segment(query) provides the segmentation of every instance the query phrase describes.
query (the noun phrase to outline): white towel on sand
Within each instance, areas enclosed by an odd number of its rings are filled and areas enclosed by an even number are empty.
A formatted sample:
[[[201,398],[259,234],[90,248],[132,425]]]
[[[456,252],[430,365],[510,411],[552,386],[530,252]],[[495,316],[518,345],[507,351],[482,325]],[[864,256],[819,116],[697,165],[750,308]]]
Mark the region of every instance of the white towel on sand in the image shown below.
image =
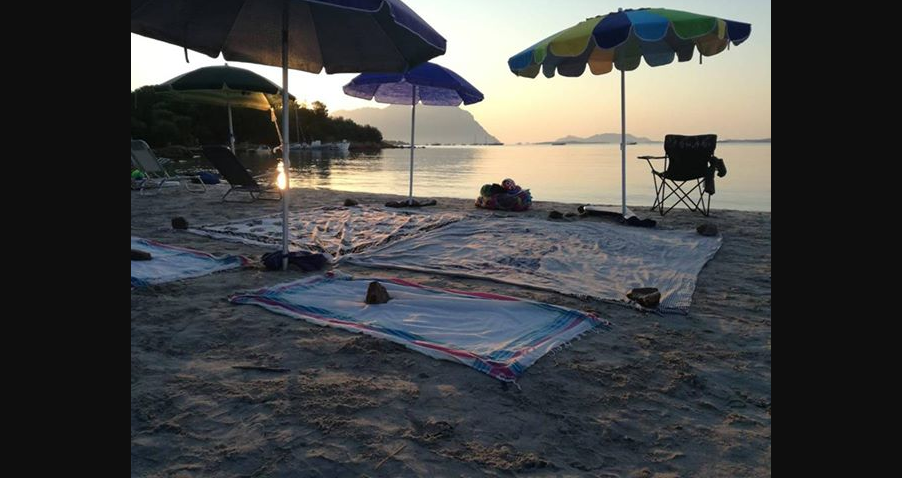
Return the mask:
[[[131,260],[131,288],[139,287],[206,275],[214,272],[236,268],[248,264],[248,259],[241,256],[224,256],[218,257],[208,253],[192,249],[164,244],[154,241],[131,236],[131,249],[143,251],[151,254],[151,260]]]
[[[625,303],[629,303],[626,296],[633,288],[654,287],[661,292],[660,312],[688,313],[698,273],[720,248],[722,237],[704,237],[693,231],[636,228],[601,222],[580,221],[566,223],[524,218],[487,218],[482,220],[467,220],[346,258],[346,262],[361,266],[380,268],[394,268],[490,280],[556,292],[578,297]]]
[[[458,221],[466,216],[462,213],[425,213],[417,211],[389,211],[379,208],[364,206],[345,207],[341,206],[330,207],[326,206],[303,211],[289,213],[289,227],[292,249],[327,254],[336,260],[342,256],[385,244],[401,238],[420,233]],[[189,232],[209,237],[240,242],[253,245],[280,247],[282,240],[282,223],[280,214],[239,220],[221,224],[206,225],[190,229]]]

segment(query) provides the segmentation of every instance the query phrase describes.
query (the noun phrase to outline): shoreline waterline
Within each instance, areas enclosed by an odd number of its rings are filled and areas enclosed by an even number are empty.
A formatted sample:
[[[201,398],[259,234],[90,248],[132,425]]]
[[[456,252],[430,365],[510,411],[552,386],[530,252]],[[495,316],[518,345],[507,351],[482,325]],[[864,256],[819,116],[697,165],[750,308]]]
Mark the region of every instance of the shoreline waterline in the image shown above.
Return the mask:
[[[534,200],[588,204],[621,204],[621,159],[618,145],[601,144],[597,145],[569,145],[441,146],[416,149],[414,165],[414,195],[418,197],[445,197],[474,200],[483,184],[500,182],[510,177],[523,187],[530,189]],[[291,153],[292,186],[328,189],[351,192],[406,195],[408,189],[410,158],[410,149],[388,149],[374,152],[338,154],[325,151]],[[728,175],[715,179],[716,191],[711,200],[713,209],[771,211],[771,149],[769,144],[750,144],[728,143],[719,146],[714,154],[725,159]],[[634,156],[663,154],[663,145],[654,143],[629,146],[627,161],[627,204],[650,207],[654,200],[654,182],[647,163]],[[272,171],[275,165],[275,156],[243,155],[239,159],[255,174],[264,174]],[[211,170],[204,159],[180,164],[176,168]]]

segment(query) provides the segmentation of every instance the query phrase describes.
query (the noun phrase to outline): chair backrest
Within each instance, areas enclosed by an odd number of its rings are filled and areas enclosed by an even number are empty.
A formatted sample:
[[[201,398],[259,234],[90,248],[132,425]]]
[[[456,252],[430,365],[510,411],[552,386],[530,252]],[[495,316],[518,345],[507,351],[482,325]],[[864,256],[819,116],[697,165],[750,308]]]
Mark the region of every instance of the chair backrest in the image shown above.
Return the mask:
[[[259,184],[237,158],[228,147],[217,145],[206,145],[202,147],[204,155],[232,186],[242,186],[248,188],[262,188]]]
[[[715,151],[717,138],[716,134],[710,134],[690,136],[676,135],[669,134],[665,136],[664,148],[669,161],[666,172],[667,178],[681,181],[705,177],[709,169],[709,163]]]
[[[169,175],[160,163],[158,159],[149,146],[145,141],[132,139],[131,142],[131,155],[133,164],[135,164],[147,174],[153,176],[161,176],[168,177]]]

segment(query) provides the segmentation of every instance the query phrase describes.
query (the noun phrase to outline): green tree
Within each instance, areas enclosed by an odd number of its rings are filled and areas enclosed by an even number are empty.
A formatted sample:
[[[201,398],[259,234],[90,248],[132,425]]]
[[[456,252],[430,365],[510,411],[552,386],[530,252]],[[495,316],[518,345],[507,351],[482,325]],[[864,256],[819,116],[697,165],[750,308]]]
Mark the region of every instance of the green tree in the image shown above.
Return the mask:
[[[167,100],[155,92],[154,86],[145,86],[131,92],[131,134],[133,138],[146,140],[153,148],[171,145],[195,146],[201,144],[228,144],[228,117],[224,107]],[[340,141],[346,139],[353,142],[367,142],[378,143],[382,141],[382,133],[370,125],[359,125],[351,120],[339,117],[329,117],[327,105],[315,100],[309,107],[290,102],[289,141],[305,141],[320,140],[324,142]],[[237,108],[232,111],[234,129],[237,141],[274,146],[278,144],[278,137],[269,112]],[[281,123],[281,110],[277,108],[277,118]],[[299,129],[295,124],[296,120],[301,124]]]

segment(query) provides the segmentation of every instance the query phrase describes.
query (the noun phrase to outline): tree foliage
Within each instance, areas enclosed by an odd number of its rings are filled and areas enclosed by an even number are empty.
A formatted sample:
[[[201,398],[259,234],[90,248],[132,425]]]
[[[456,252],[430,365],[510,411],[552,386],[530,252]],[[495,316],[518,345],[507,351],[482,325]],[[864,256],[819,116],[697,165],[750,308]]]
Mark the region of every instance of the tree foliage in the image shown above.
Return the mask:
[[[156,93],[153,86],[144,86],[132,92],[131,132],[132,138],[145,139],[153,148],[173,145],[196,146],[203,144],[228,144],[228,115],[224,107],[169,100]],[[342,141],[380,143],[383,135],[377,128],[367,125],[363,126],[342,117],[329,117],[326,105],[316,100],[308,107],[290,102],[289,142],[310,142],[314,140],[325,142]],[[233,124],[236,142],[242,142],[275,146],[280,142],[269,112],[240,108],[232,108]],[[281,108],[276,108],[276,116],[281,123]],[[297,118],[300,128],[295,124]]]

